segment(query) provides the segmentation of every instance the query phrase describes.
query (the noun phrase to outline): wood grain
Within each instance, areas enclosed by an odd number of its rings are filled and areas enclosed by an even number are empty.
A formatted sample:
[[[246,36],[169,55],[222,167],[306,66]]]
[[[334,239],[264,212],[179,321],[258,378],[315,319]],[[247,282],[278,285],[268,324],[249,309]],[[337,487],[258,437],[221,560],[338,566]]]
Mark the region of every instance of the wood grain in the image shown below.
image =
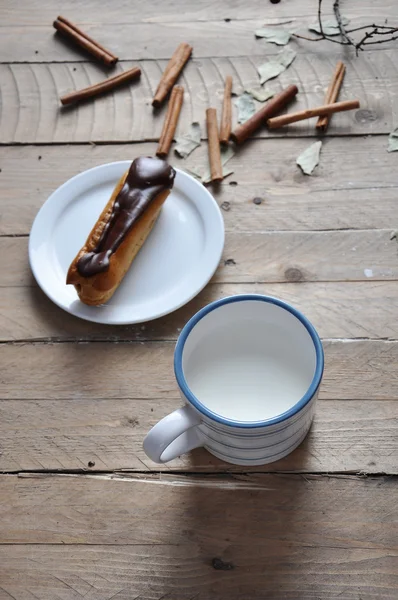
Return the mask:
[[[75,318],[62,310],[49,300],[38,287],[3,287],[0,297],[0,341],[83,341],[88,340],[117,341],[121,340],[144,341],[176,340],[183,326],[202,307],[215,300],[228,296],[243,293],[258,293],[278,297],[294,305],[310,319],[323,338],[373,338],[398,339],[398,305],[397,284],[393,282],[370,282],[347,282],[264,284],[210,284],[193,300],[184,307],[173,313],[155,321],[137,325],[115,326],[97,324]]]
[[[348,281],[369,279],[378,280],[396,279],[398,274],[397,249],[391,242],[391,230],[365,231],[299,232],[276,232],[228,234],[223,255],[224,259],[214,277],[215,282],[254,282],[331,281]],[[234,260],[236,264],[229,264],[229,259]]]
[[[174,342],[129,342],[112,344],[100,342],[95,343],[40,344],[1,344],[0,349],[0,360],[3,370],[0,386],[0,398],[7,399],[55,400],[100,398],[129,399],[180,398],[173,372]],[[324,341],[326,360],[326,367],[320,395],[324,399],[334,399],[383,400],[398,399],[398,376],[396,366],[398,358],[398,341],[367,340],[361,341],[345,340]]]
[[[210,472],[214,473],[241,472],[243,467],[222,462],[203,449],[198,449],[165,465],[153,464],[143,451],[142,442],[149,429],[181,403],[177,400],[161,398],[146,399],[86,399],[77,398],[61,400],[3,400],[0,404],[0,472],[39,471],[47,470],[56,471],[70,470],[104,472],[118,470],[141,471],[155,471]],[[323,400],[318,401],[314,423],[306,440],[292,453],[283,460],[265,466],[245,467],[243,471],[270,472],[318,472],[381,473],[398,474],[398,402],[394,400],[375,401],[369,400]]]
[[[71,0],[68,4],[68,14],[78,16],[80,24],[96,24],[104,26],[104,16],[106,16],[106,23],[110,25],[120,25],[122,15],[123,23],[171,23],[181,21],[186,23],[229,19],[234,20],[262,19],[262,23],[277,23],[284,18],[313,18],[315,13],[312,0],[295,0],[275,6],[268,6],[265,12],[263,0],[253,0],[245,5],[239,2],[217,3],[209,7],[208,0],[197,0],[193,3],[188,3],[184,0],[168,0],[160,3],[156,0],[148,0],[144,3],[134,2],[127,0],[114,0],[99,12],[97,0],[85,0],[84,3]],[[0,17],[3,28],[13,25],[29,25],[42,26],[52,21],[65,5],[64,0],[20,0],[16,3],[12,3],[8,6],[0,6]],[[351,18],[361,15],[371,21],[375,19],[375,6],[373,0],[362,0],[360,9],[354,4],[346,5],[344,15]],[[383,16],[390,17],[396,16],[396,5],[394,0],[388,0],[383,3]],[[329,17],[333,14],[332,7],[325,4],[322,13]]]
[[[160,135],[165,109],[153,114],[151,99],[167,60],[145,61],[133,60],[118,65],[113,72],[117,73],[138,65],[142,71],[141,81],[102,97],[76,106],[60,109],[59,97],[71,91],[93,85],[104,79],[102,67],[89,62],[73,63],[45,63],[0,64],[0,89],[2,100],[0,127],[0,143],[121,142],[157,140]],[[328,135],[362,135],[374,133],[389,133],[396,122],[398,82],[394,51],[365,51],[358,62],[357,58],[347,59],[347,76],[340,96],[341,100],[359,97],[363,109],[341,114],[333,119]],[[180,80],[185,89],[186,100],[177,131],[186,131],[192,121],[198,121],[205,133],[205,110],[209,105],[221,108],[225,76],[231,72],[234,78],[234,90],[239,94],[244,88],[258,85],[257,65],[264,63],[264,55],[259,50],[251,52],[249,57],[199,59],[195,49],[195,59],[189,61]],[[332,73],[340,54],[330,49],[324,54],[311,52],[300,54],[291,67],[269,86],[277,92],[290,84],[296,84],[300,90],[292,110],[302,110],[321,104]],[[314,136],[314,123],[310,120],[293,125],[287,132],[261,130],[258,135],[262,137],[289,136]],[[237,118],[235,105],[233,107],[233,126]],[[4,33],[0,40],[0,50],[4,39]],[[174,51],[176,37],[172,41]]]
[[[281,230],[381,229],[396,228],[391,217],[396,209],[397,183],[395,174],[396,154],[386,152],[386,139],[381,135],[360,140],[353,138],[328,138],[323,145],[321,162],[311,178],[303,175],[294,162],[309,142],[299,139],[256,140],[245,144],[229,162],[235,173],[218,188],[209,188],[221,206],[225,202],[230,203],[222,213],[227,231],[236,232],[252,232]],[[48,196],[59,186],[81,171],[109,162],[131,159],[139,155],[152,155],[156,149],[155,142],[130,145],[82,145],[57,147],[51,146],[0,147],[0,194],[2,198],[2,217],[0,221],[0,235],[28,234],[35,215]],[[180,160],[171,152],[169,158],[172,165],[178,168],[205,167],[207,159],[207,144],[203,143],[187,160]],[[255,196],[264,199],[259,206],[252,203]]]
[[[398,273],[397,249],[395,240],[391,240],[391,230],[359,231],[299,232],[229,233],[226,239],[222,261],[212,281],[219,283],[268,283],[310,281],[332,281],[397,280]],[[27,260],[27,238],[4,238],[0,239],[0,254],[7,253],[9,259],[0,263],[0,287],[24,287],[35,284]],[[75,240],[75,245],[71,247],[70,260],[72,261],[83,240]]]
[[[0,577],[2,584],[1,599],[24,600],[28,598],[75,600],[81,597],[109,600],[113,598],[120,600],[157,600],[168,598],[175,600],[240,600],[246,598],[270,598],[276,600],[333,600],[337,597],[342,600],[397,600],[397,551],[384,549],[332,548],[326,543],[301,547],[293,546],[282,540],[276,544],[272,540],[260,547],[249,542],[231,546],[223,539],[219,541],[213,538],[201,546],[188,541],[183,545],[166,544],[161,546],[150,544],[122,546],[99,545],[95,546],[73,545],[17,545],[0,547]],[[212,560],[221,557],[221,564],[231,564],[232,568],[226,571],[214,569]],[[325,521],[325,516],[320,514],[319,518]]]
[[[3,502],[0,518],[0,543],[14,543],[144,545],[190,545],[206,548],[216,544],[219,550],[251,544],[263,548],[271,543],[286,542],[297,550],[303,547],[324,545],[344,549],[350,548],[398,551],[398,536],[397,509],[390,513],[395,504],[397,483],[394,478],[376,479],[312,477],[308,479],[295,475],[266,475],[260,474],[228,476],[221,480],[211,476],[189,477],[163,474],[148,476],[109,477],[93,476],[0,476]],[[210,506],[207,501],[210,493],[213,498]],[[371,493],[374,503],[366,501]]]
[[[194,45],[194,57],[180,78],[187,95],[177,134],[185,133],[192,121],[199,121],[205,138],[204,116],[207,106],[221,107],[225,74],[233,73],[235,92],[258,85],[257,66],[281,50],[254,37],[254,30],[266,24],[306,30],[316,18],[314,0],[292,0],[282,3],[163,0],[98,2],[94,0],[21,0],[0,5],[0,197],[0,265],[0,470],[9,474],[0,475],[0,600],[81,600],[266,600],[395,600],[398,596],[398,514],[396,506],[398,465],[398,340],[397,300],[398,250],[389,233],[396,228],[396,155],[386,153],[387,135],[398,120],[397,50],[394,43],[374,47],[357,58],[336,44],[291,41],[298,54],[292,66],[269,86],[277,92],[293,82],[300,90],[294,111],[321,104],[336,62],[342,58],[348,67],[340,100],[359,97],[362,110],[335,116],[323,145],[321,163],[311,178],[301,174],[294,162],[314,135],[314,122],[301,122],[284,132],[263,130],[228,163],[235,173],[214,192],[226,223],[227,241],[224,258],[212,283],[193,301],[173,315],[138,327],[106,328],[74,319],[54,306],[37,287],[28,269],[26,236],[37,211],[52,191],[73,175],[98,164],[154,153],[165,111],[153,113],[150,103],[161,73],[177,43],[184,40]],[[300,448],[280,462],[252,470],[222,463],[201,448],[162,467],[151,463],[141,448],[146,430],[181,403],[171,367],[175,340],[187,319],[201,306],[223,295],[250,291],[282,296],[308,314],[325,339],[326,369],[313,427]],[[112,73],[91,63],[85,54],[53,33],[52,20],[63,13],[124,59]],[[88,86],[138,64],[142,70],[142,82],[77,107],[60,110],[59,95]],[[352,27],[372,22],[396,23],[396,0],[386,0],[379,12],[373,0],[343,5]],[[206,143],[183,162],[172,156],[174,166],[206,166]],[[325,19],[332,14],[332,2],[324,3]],[[326,471],[340,476],[315,476]],[[53,474],[67,470],[80,475]]]

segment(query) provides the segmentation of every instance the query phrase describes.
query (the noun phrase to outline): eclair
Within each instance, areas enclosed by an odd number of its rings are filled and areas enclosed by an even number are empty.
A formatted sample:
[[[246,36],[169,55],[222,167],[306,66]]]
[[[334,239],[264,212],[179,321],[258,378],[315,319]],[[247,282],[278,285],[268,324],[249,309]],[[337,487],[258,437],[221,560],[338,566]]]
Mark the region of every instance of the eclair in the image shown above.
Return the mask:
[[[109,200],[90,233],[85,243],[72,262],[67,273],[66,283],[74,285],[80,299],[83,303],[94,306],[103,304],[109,300],[117,289],[154,225],[174,183],[175,171],[165,160],[149,157],[139,157],[134,160],[129,169],[118,182]]]

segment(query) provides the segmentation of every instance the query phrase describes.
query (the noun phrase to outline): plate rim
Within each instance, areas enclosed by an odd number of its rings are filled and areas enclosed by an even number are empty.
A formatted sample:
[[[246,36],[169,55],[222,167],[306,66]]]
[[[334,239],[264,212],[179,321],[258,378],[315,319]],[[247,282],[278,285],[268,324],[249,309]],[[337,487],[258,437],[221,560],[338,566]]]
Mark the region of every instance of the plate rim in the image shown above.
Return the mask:
[[[99,315],[91,316],[78,313],[62,303],[46,284],[41,277],[34,257],[35,251],[33,247],[38,228],[43,217],[43,213],[47,210],[49,205],[63,189],[78,180],[107,167],[127,167],[131,164],[132,160],[121,160],[100,164],[76,174],[65,181],[52,192],[46,199],[36,214],[29,233],[28,254],[30,268],[37,284],[44,294],[57,306],[74,317],[90,322],[111,326],[140,324],[152,321],[172,313],[188,303],[200,293],[209,282],[218,268],[224,248],[225,240],[225,229],[224,220],[219,205],[209,190],[188,173],[177,167],[172,166],[181,178],[195,183],[213,207],[217,216],[220,239],[220,243],[217,255],[214,260],[214,265],[206,277],[195,290],[172,307],[165,310],[158,311],[151,316],[137,319],[103,318]],[[65,205],[69,204],[69,200]]]

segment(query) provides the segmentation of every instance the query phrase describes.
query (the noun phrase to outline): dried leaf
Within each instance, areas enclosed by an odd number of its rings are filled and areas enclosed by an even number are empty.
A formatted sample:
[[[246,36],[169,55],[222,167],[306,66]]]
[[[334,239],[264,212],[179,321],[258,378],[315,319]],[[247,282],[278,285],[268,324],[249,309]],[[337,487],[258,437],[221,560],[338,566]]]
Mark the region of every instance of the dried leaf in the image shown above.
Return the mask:
[[[398,151],[398,127],[397,127],[389,134],[388,143],[389,143],[388,148],[388,152],[391,152]]]
[[[339,25],[335,17],[328,20],[322,21],[322,29],[324,34],[330,36],[335,36],[341,33]],[[317,33],[321,35],[321,29],[318,21],[309,26],[309,30]],[[344,17],[341,18],[343,26],[349,25],[350,20]]]
[[[274,78],[281,74],[286,68],[279,63],[271,61],[263,64],[257,67],[258,72],[260,76],[260,83],[262,84],[269,80]]]
[[[260,83],[262,84],[271,79],[278,76],[281,73],[291,64],[296,57],[297,53],[289,47],[285,47],[283,51],[278,54],[269,61],[257,67],[258,72],[260,76]]]
[[[275,92],[271,90],[268,88],[249,88],[244,91],[251,95],[254,99],[260,102],[264,102],[273,97],[275,93]]]
[[[200,145],[201,135],[200,123],[195,122],[191,124],[189,132],[175,139],[177,143],[175,147],[175,153],[182,158],[186,158],[188,156]]]
[[[233,170],[228,168],[224,166],[223,166],[222,170],[223,178],[224,179],[234,173],[234,171]]]
[[[233,173],[235,171],[225,168],[226,163],[233,157],[235,153],[230,145],[225,147],[222,147],[220,151],[221,155],[221,161],[223,169],[222,168],[223,174],[223,178],[225,178]],[[209,183],[211,180],[210,170],[210,166],[208,166],[203,173],[201,177],[202,183]]]
[[[202,176],[201,180],[203,184],[210,183],[211,179],[210,170],[210,168],[207,168],[204,172]],[[223,179],[227,177],[232,174],[233,174],[234,171],[229,169],[223,165],[222,169],[222,173]]]
[[[224,165],[236,154],[231,146],[226,146],[221,148],[221,159],[222,165]]]
[[[302,170],[304,174],[309,175],[313,172],[314,168],[319,164],[320,151],[323,143],[319,141],[312,144],[303,152],[299,156],[296,161]]]
[[[186,172],[195,178],[203,183],[208,183],[211,181],[210,168],[208,165],[203,171],[200,167],[194,167],[182,169]],[[225,147],[222,147],[220,151],[223,170],[223,178],[224,178],[232,174],[234,171],[229,169],[225,167],[226,164],[235,153],[230,145]]]
[[[258,38],[265,38],[269,42],[274,43],[278,45],[284,46],[290,41],[291,33],[285,30],[278,28],[269,27],[265,27],[255,31],[255,36]]]
[[[236,101],[235,99],[235,104],[238,109],[238,123],[243,123],[252,117],[255,112],[255,105],[253,99],[251,95],[245,91]]]
[[[282,50],[274,59],[278,59],[278,63],[279,62],[286,68],[290,66],[290,65],[294,60],[296,58],[297,52],[292,49],[288,47]]]
[[[194,167],[190,168],[184,168],[183,170],[196,179],[200,181],[201,181],[201,176],[202,178],[200,171],[198,167]]]

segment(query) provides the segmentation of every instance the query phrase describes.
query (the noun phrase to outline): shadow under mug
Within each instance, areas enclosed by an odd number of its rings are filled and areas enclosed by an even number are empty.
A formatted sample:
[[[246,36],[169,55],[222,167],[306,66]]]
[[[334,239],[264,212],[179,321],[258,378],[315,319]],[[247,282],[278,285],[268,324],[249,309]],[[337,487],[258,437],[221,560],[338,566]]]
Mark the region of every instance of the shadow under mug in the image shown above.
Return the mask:
[[[228,297],[214,302],[203,308],[185,325],[177,341],[174,358],[175,375],[185,406],[166,416],[149,431],[143,443],[144,450],[150,459],[158,463],[167,462],[197,447],[205,447],[210,453],[227,462],[240,465],[262,465],[281,459],[295,449],[304,439],[311,425],[324,366],[323,348],[318,334],[308,319],[295,308],[277,298],[252,294]]]

